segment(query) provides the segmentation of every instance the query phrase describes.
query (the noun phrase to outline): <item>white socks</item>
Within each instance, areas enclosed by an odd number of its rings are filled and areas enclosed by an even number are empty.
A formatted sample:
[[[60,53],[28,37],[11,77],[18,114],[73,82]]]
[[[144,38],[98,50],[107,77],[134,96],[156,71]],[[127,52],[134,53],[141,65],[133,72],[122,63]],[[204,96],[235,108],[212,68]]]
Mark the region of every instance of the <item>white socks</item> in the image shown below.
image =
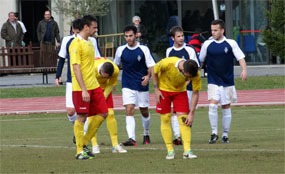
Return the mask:
[[[218,130],[218,114],[217,110],[218,106],[219,105],[211,103],[209,106],[209,114],[208,112],[209,116],[210,123],[212,130],[212,134],[216,134],[217,136]]]
[[[222,109],[223,121],[222,119],[223,125],[223,136],[224,136],[228,137],[228,133],[230,128],[232,115],[231,114],[231,108],[227,108],[229,109]]]
[[[132,140],[136,140],[135,137],[135,121],[134,116],[126,116],[126,128],[128,135],[128,137],[134,139]]]
[[[87,117],[85,122],[84,125],[84,136],[86,132],[87,132],[88,128],[88,117]]]
[[[151,117],[150,113],[147,114],[150,115],[146,118],[142,116],[141,115],[142,121],[142,125],[144,129],[144,136],[149,135],[150,121],[150,117]]]
[[[176,115],[172,115],[171,118],[171,123],[173,131],[175,137],[182,137],[180,136],[179,123]]]
[[[71,116],[67,115],[68,118],[71,123],[74,124],[75,121],[77,117],[77,113],[75,111],[74,115]]]

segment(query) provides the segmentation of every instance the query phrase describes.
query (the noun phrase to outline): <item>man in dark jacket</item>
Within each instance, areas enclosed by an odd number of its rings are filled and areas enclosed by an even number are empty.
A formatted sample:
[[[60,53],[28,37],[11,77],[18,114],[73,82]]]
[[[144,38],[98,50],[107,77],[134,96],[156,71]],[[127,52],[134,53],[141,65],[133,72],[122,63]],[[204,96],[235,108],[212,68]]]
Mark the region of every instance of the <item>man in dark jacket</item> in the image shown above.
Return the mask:
[[[24,39],[24,34],[22,30],[21,26],[16,20],[14,12],[9,12],[8,17],[9,17],[6,23],[4,23],[1,29],[1,36],[6,42],[6,47],[20,46],[22,45],[23,37]]]
[[[58,45],[56,46],[59,46],[60,41],[59,28],[57,23],[51,18],[51,14],[50,11],[46,10],[44,14],[44,19],[40,21],[37,27],[37,35],[38,39],[41,43],[55,45],[55,40],[56,38]]]

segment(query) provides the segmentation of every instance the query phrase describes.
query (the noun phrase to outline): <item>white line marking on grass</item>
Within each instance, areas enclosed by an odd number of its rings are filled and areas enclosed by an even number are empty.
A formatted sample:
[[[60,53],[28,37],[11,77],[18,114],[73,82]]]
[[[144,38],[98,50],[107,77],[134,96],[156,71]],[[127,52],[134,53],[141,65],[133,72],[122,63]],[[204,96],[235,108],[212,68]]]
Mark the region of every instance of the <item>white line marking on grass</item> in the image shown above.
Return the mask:
[[[199,149],[193,149],[194,151],[215,152],[284,152],[285,150],[283,149],[244,149],[205,149],[201,149],[197,148]],[[56,146],[38,145],[29,145],[23,144],[21,145],[0,145],[2,147],[17,147],[34,148],[38,148],[55,149],[76,149],[76,147],[66,146]],[[129,147],[126,149],[131,150],[141,150],[158,151],[162,151],[166,150],[165,148],[143,147]],[[100,147],[100,149],[109,150],[112,148],[110,147]],[[180,151],[184,150],[182,148],[180,149],[175,149],[179,151]]]

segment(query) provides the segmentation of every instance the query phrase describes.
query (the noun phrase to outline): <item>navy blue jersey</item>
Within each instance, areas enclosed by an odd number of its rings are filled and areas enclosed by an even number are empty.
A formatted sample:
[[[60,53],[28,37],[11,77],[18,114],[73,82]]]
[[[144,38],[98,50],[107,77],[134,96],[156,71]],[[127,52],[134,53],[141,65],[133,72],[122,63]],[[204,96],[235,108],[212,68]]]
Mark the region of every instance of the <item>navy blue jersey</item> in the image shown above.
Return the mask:
[[[208,75],[208,84],[214,84],[219,86],[223,86],[225,87],[234,85],[234,57],[238,61],[246,56],[244,54],[241,50],[235,41],[231,39],[228,39],[224,37],[221,41],[217,41],[213,39],[205,41],[201,49],[200,56],[201,63],[202,62],[204,62],[206,58],[207,71]]]
[[[148,74],[148,68],[149,68],[155,65],[155,62],[148,47],[144,45],[140,45],[139,43],[134,47],[130,47],[126,44],[119,47],[116,51],[114,62],[118,67],[121,63],[123,69],[122,78],[122,88],[128,88],[133,90],[142,91],[148,91],[148,85],[146,86],[142,86],[141,83],[143,81],[142,77]]]

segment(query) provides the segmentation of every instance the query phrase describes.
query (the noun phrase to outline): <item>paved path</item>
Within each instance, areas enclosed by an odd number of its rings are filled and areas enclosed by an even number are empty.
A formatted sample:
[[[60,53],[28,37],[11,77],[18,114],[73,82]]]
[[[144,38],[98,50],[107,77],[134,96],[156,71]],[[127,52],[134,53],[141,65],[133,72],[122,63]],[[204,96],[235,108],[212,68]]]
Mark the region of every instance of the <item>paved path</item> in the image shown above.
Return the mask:
[[[41,113],[65,113],[65,97],[44,97],[42,98],[27,98],[5,99],[0,99],[0,115],[13,114],[18,114]],[[251,105],[255,106],[266,105],[285,105],[285,89],[274,89],[272,90],[249,90],[237,91],[238,95],[238,102],[233,104],[235,106],[246,106]],[[114,110],[123,110],[124,108],[122,104],[122,99],[121,95],[113,95],[114,103]],[[201,107],[207,107],[208,105],[207,96],[207,92],[200,92],[200,96],[198,105]],[[154,94],[150,94],[150,108],[155,109],[155,98]]]

